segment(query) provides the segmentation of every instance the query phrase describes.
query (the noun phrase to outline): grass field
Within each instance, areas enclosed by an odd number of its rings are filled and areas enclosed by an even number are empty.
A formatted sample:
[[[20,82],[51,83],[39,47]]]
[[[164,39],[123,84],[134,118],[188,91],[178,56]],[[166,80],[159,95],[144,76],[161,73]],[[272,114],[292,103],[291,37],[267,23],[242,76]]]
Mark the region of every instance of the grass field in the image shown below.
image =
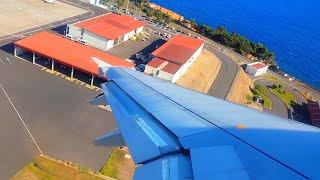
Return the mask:
[[[270,109],[272,108],[272,104],[270,99],[266,94],[267,89],[263,86],[259,84],[256,84],[253,89],[252,92],[254,96],[258,96],[262,98],[263,102],[263,104],[262,104],[264,108]],[[253,102],[253,97],[250,97],[249,95],[248,100],[252,100]]]
[[[20,179],[37,180],[48,179],[52,180],[69,179],[77,179],[96,180],[103,179],[103,178],[93,174],[90,170],[83,168],[76,168],[66,164],[46,157],[40,156],[39,156],[27,165],[11,178],[13,180],[22,180]]]
[[[124,180],[128,180],[132,179],[134,171],[134,167],[135,168],[133,160],[125,158],[125,155],[129,153],[127,150],[123,149],[122,150],[118,149],[114,149],[113,153],[111,154],[106,162],[102,168],[101,167],[100,173],[106,176],[117,179]]]
[[[275,95],[279,97],[288,107],[289,108],[291,108],[294,102],[295,103],[296,101],[295,96],[291,93],[287,91],[282,87],[280,86],[276,86],[276,85],[271,88],[270,89],[271,92]]]
[[[118,168],[119,162],[123,160],[124,158],[125,153],[124,152],[119,150],[115,150],[110,156],[109,158],[101,169],[101,171],[100,169],[101,174],[117,179],[119,178],[118,172]]]

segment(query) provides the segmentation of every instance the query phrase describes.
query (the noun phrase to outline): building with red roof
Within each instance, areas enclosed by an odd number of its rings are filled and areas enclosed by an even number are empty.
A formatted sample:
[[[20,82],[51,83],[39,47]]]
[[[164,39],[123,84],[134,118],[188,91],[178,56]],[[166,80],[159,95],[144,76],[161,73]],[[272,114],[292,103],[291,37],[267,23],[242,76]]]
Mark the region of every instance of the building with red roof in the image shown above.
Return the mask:
[[[320,107],[318,102],[314,101],[308,100],[308,105],[307,105],[310,117],[310,118],[312,125],[317,126],[319,127],[320,125]]]
[[[258,76],[263,74],[267,72],[268,68],[268,66],[263,63],[259,62],[256,62],[248,64],[247,63],[246,72],[249,74],[253,76]]]
[[[82,42],[86,43],[91,46],[105,51],[121,43],[126,41],[130,38],[134,36],[134,35],[143,31],[144,23],[130,16],[126,15],[121,15],[113,13],[111,13],[100,16],[74,24],[70,24],[67,26],[66,33],[69,38],[73,38],[82,40]]]
[[[152,54],[155,58],[147,64],[145,69],[145,73],[156,76],[163,79],[170,81],[174,83],[182,76],[200,54],[203,48],[204,42],[203,40],[194,38],[188,36],[182,35],[177,35],[173,37],[163,45],[154,51]]]
[[[48,59],[52,62],[51,70],[54,70],[54,66],[55,62],[62,64],[72,69],[71,76],[73,76],[73,70],[75,69],[86,73],[96,77],[105,78],[104,71],[107,68],[113,66],[121,66],[130,68],[134,68],[134,63],[111,55],[105,52],[95,48],[88,46],[82,44],[68,39],[60,35],[59,35],[45,31],[42,31],[26,38],[19,40],[14,43],[14,51],[15,57],[25,52],[31,52],[33,55],[33,63],[35,63],[36,57],[44,57]]]

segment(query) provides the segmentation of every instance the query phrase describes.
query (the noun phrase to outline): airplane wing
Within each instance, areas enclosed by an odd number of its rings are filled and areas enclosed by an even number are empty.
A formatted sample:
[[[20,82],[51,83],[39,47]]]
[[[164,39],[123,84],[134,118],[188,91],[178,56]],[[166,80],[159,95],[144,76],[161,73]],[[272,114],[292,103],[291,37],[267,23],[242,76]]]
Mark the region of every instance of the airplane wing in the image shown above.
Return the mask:
[[[303,124],[295,121],[283,119],[277,116],[258,111],[213,97],[180,87],[162,80],[148,76],[130,69],[122,68],[109,68],[106,73],[108,81],[101,85],[104,93],[105,102],[110,105],[123,138],[128,147],[137,166],[134,175],[134,179],[239,179],[320,179],[320,132],[318,128]]]

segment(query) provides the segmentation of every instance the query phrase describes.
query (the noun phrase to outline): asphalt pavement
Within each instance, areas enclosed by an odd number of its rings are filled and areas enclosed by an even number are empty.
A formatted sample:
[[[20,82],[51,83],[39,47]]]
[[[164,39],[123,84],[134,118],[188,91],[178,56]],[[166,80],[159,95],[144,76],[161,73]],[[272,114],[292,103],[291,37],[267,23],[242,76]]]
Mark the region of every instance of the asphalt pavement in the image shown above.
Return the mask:
[[[207,94],[223,99],[227,97],[229,91],[232,87],[233,82],[239,70],[239,68],[237,64],[231,59],[230,58],[211,46],[206,46],[207,50],[208,49],[216,55],[221,62],[221,67],[217,76]]]
[[[258,84],[260,84],[266,87],[267,87],[266,95],[269,97],[272,103],[272,110],[264,108],[263,111],[271,113],[287,119],[288,119],[289,116],[288,111],[287,105],[278,97],[273,94],[269,91],[268,87],[270,87],[274,84],[265,80],[257,80],[253,83]]]
[[[95,138],[117,127],[111,112],[106,111],[96,106],[89,105],[88,101],[100,93],[52,74],[43,71],[41,67],[13,56],[3,51],[0,51],[0,83],[1,87],[0,92],[0,141],[1,145],[0,152],[0,157],[2,161],[0,164],[0,179],[6,179],[15,173],[34,158],[40,154],[40,151],[44,154],[60,159],[71,161],[98,171],[112,151],[112,147],[103,147],[97,146],[93,143]]]
[[[84,14],[23,31],[9,36],[1,37],[0,42],[1,47],[0,54],[0,133],[1,141],[0,155],[2,162],[0,165],[0,179],[7,179],[14,174],[34,158],[42,153],[60,159],[71,161],[96,170],[100,168],[112,151],[112,147],[100,147],[93,144],[94,139],[108,131],[115,129],[116,125],[112,113],[88,104],[88,101],[100,93],[78,85],[42,71],[40,67],[12,56],[12,48],[10,43],[38,31],[50,29],[62,34],[64,33],[66,24],[76,22],[100,15],[109,12],[103,9],[78,0],[60,0],[69,4],[88,10],[89,12]]]

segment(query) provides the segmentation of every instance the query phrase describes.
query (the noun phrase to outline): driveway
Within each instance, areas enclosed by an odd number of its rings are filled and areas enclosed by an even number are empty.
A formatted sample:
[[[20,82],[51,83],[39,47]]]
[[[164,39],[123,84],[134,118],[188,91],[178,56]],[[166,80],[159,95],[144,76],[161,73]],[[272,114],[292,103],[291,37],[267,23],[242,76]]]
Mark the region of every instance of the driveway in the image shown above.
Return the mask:
[[[264,108],[263,111],[271,113],[287,119],[288,119],[288,109],[286,105],[281,99],[270,92],[268,88],[267,89],[266,94],[270,99],[272,103],[272,110]],[[274,85],[272,84],[274,83],[264,80],[257,80],[253,83],[256,84],[260,84],[266,87]]]
[[[206,46],[207,49],[212,52],[219,58],[221,62],[221,66],[218,75],[215,80],[208,92],[207,94],[213,96],[223,99],[227,98],[228,93],[232,86],[234,80],[239,70],[237,64],[231,59],[225,55],[221,52],[210,46]]]

